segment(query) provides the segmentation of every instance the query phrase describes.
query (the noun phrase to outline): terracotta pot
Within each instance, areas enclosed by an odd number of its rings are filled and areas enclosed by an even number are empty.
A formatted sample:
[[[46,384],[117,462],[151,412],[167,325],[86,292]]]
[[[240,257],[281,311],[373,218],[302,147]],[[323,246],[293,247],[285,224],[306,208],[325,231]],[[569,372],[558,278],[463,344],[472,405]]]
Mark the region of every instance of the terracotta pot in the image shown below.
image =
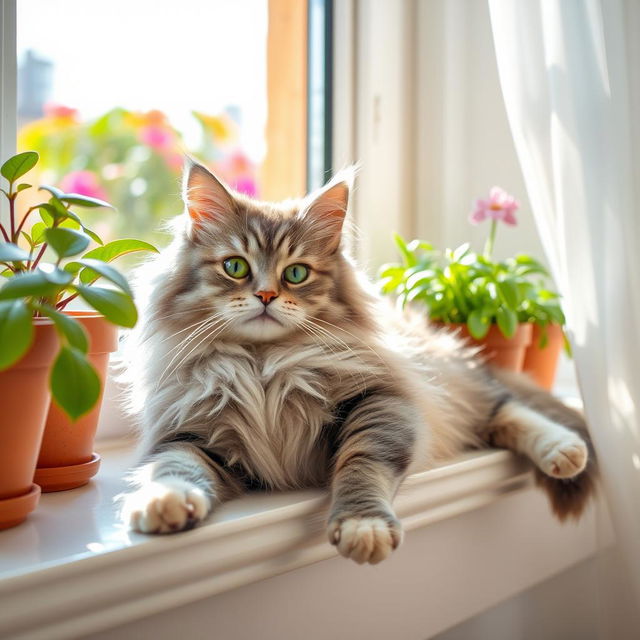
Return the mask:
[[[50,400],[48,381],[50,368],[58,349],[58,337],[53,325],[49,319],[37,318],[33,320],[35,332],[34,342],[25,356],[11,368],[0,373],[0,530],[21,523],[36,506],[40,495],[40,488],[32,482]]]
[[[481,340],[477,340],[470,335],[466,324],[458,323],[440,325],[455,331],[462,337],[466,339],[468,343],[482,347],[481,356],[485,361],[502,368],[514,371],[522,371],[526,350],[531,342],[532,326],[527,323],[519,324],[515,334],[512,338],[505,338],[495,324],[491,325],[488,334]],[[434,323],[436,327],[440,323]]]
[[[65,490],[84,485],[98,472],[100,457],[92,451],[99,419],[110,353],[117,349],[118,341],[118,329],[102,316],[94,312],[70,311],[65,313],[76,318],[83,326],[89,335],[89,359],[95,368],[101,380],[101,394],[94,408],[75,422],[71,421],[61,409],[52,401],[50,407],[34,480],[46,492]]]
[[[532,341],[526,351],[523,369],[538,385],[550,391],[555,381],[559,358],[564,342],[563,328],[555,323],[546,328],[548,341],[544,349],[539,346],[542,331],[538,325],[533,325]]]

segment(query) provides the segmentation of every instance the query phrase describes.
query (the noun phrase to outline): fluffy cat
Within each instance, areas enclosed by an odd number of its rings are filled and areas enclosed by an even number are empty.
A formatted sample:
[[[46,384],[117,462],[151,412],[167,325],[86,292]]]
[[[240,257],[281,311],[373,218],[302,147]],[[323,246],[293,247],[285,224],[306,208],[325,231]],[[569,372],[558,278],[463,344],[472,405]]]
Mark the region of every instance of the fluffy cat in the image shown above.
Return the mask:
[[[133,491],[123,496],[123,517],[130,528],[147,533],[166,533],[188,529],[204,519],[216,505],[251,488],[328,487],[332,495],[327,528],[328,538],[341,554],[359,563],[383,561],[401,542],[402,530],[391,503],[403,478],[471,448],[506,447],[529,457],[559,519],[580,514],[592,490],[595,467],[583,418],[524,378],[492,369],[453,335],[388,314],[343,252],[343,227],[353,175],[345,172],[303,200],[273,204],[254,201],[230,190],[202,166],[189,160],[184,177],[185,214],[176,221],[174,242],[142,271],[143,311],[139,327],[130,340],[134,408],[140,414],[142,459],[132,476]]]

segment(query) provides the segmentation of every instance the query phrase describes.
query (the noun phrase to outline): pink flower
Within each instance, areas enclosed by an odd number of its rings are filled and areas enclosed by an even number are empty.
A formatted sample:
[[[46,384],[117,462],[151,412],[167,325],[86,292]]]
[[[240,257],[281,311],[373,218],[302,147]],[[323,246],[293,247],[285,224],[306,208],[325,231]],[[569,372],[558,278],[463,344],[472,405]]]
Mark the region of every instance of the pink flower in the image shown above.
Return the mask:
[[[60,181],[59,187],[66,193],[74,193],[103,200],[107,200],[108,196],[106,192],[101,186],[95,173],[86,169],[81,171],[75,171],[68,174]]]
[[[53,103],[46,103],[43,108],[45,116],[55,118],[60,118],[72,120],[77,120],[78,112],[76,109],[59,104]]]
[[[250,197],[256,197],[258,192],[256,183],[254,179],[248,176],[237,178],[234,182],[234,186],[235,190]]]
[[[499,220],[510,225],[516,225],[517,223],[514,213],[519,208],[519,204],[514,197],[509,194],[499,187],[495,186],[491,189],[489,199],[481,199],[477,200],[474,211],[470,215],[470,223],[477,224],[487,219]]]
[[[171,132],[164,128],[155,124],[151,124],[142,128],[139,134],[140,140],[145,144],[159,151],[162,151],[172,146],[173,142],[173,136]]]

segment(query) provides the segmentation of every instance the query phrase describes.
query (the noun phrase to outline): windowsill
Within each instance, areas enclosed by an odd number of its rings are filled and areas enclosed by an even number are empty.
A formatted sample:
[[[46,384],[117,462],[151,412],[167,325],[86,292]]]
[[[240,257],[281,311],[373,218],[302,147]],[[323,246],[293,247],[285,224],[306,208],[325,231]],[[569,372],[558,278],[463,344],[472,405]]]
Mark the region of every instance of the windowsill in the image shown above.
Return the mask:
[[[323,524],[326,499],[322,491],[305,491],[250,495],[221,506],[203,527],[177,535],[156,537],[126,532],[117,522],[112,498],[124,489],[123,472],[133,458],[131,446],[123,443],[102,448],[102,468],[92,483],[77,490],[43,495],[39,507],[23,525],[0,533],[1,564],[0,569],[0,599],[3,603],[4,626],[16,636],[44,628],[48,639],[104,628],[181,604],[190,602],[333,557],[337,553],[326,541]],[[406,531],[410,531],[477,509],[533,484],[529,463],[505,451],[491,451],[469,454],[450,464],[407,478],[395,504]],[[36,616],[33,603],[38,603]]]

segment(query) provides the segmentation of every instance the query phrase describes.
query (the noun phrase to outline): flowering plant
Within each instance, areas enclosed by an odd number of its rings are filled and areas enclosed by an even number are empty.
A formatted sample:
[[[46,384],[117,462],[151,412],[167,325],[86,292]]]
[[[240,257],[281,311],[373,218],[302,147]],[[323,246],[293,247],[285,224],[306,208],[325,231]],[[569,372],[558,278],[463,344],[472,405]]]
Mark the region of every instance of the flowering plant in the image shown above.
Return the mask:
[[[9,224],[0,226],[0,371],[7,369],[23,357],[33,342],[34,332],[32,317],[48,317],[55,324],[60,340],[60,348],[52,369],[50,381],[51,392],[58,405],[74,420],[94,407],[100,392],[100,381],[87,356],[88,340],[82,325],[63,311],[70,302],[79,297],[113,324],[132,328],[137,320],[137,312],[127,280],[109,263],[122,255],[136,251],[157,251],[150,243],[132,239],[117,240],[104,244],[99,236],[88,228],[71,208],[80,207],[90,208],[111,207],[107,202],[75,193],[67,193],[54,187],[41,186],[49,194],[44,201],[37,201],[19,216],[16,206],[17,199],[32,186],[18,180],[38,163],[39,155],[28,150],[11,158],[0,167],[0,173],[8,183],[8,190],[1,190],[8,202]],[[110,282],[115,288],[92,286],[100,278]],[[41,220],[27,226],[37,211]],[[92,240],[97,246],[85,253]]]
[[[176,185],[182,172],[186,145],[182,135],[166,114],[158,110],[140,112],[118,107],[109,110],[95,119],[85,120],[76,109],[59,105],[45,105],[43,117],[22,126],[18,134],[18,150],[36,150],[40,157],[34,180],[54,185],[65,192],[71,192],[111,202],[121,211],[127,211],[127,216],[104,218],[99,210],[86,210],[84,218],[106,241],[124,234],[131,234],[151,242],[163,240],[164,236],[158,229],[160,221],[174,215],[183,206]],[[239,126],[230,114],[224,113],[216,116],[193,112],[194,138],[188,150],[209,166],[229,184],[241,192],[257,195],[257,169],[241,148]]]
[[[379,274],[381,292],[397,296],[399,304],[416,303],[426,306],[431,321],[447,323],[465,323],[471,335],[478,340],[484,338],[492,324],[497,324],[502,334],[508,338],[514,336],[519,322],[531,322],[542,327],[541,346],[545,346],[547,340],[545,328],[552,323],[563,325],[565,321],[559,302],[559,296],[548,287],[549,275],[544,266],[530,256],[522,254],[500,261],[493,260],[493,250],[498,222],[516,225],[515,213],[519,205],[515,199],[498,187],[493,187],[488,199],[478,200],[469,220],[475,225],[489,219],[492,225],[482,254],[472,252],[468,242],[453,250],[437,251],[431,244],[418,240],[407,243],[396,233],[395,240],[402,257],[402,262],[383,265]]]

